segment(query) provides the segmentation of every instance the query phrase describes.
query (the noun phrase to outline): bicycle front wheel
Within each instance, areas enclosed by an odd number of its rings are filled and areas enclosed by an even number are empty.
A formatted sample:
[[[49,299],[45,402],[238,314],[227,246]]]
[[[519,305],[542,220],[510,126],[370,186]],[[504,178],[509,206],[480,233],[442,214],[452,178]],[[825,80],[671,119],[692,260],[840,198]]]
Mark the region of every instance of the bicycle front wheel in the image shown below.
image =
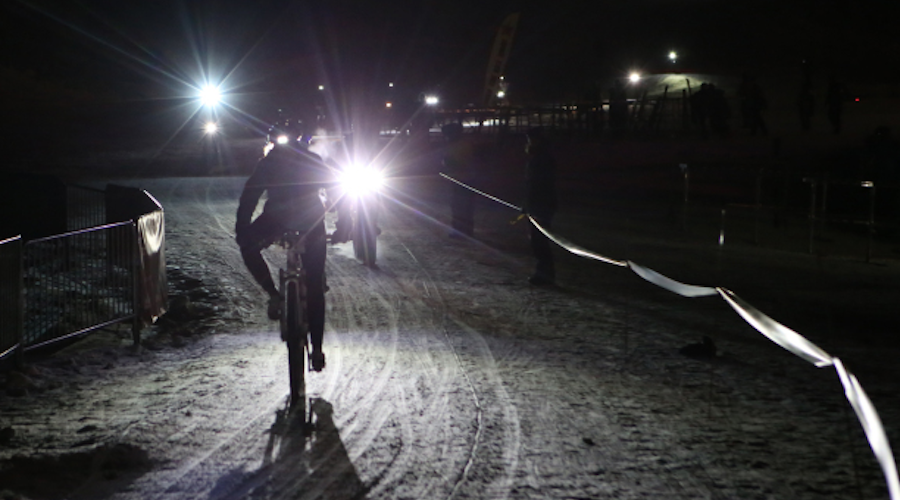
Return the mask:
[[[366,265],[370,267],[376,265],[377,251],[377,229],[372,219],[372,215],[367,213],[361,206],[358,210],[356,222],[353,234],[353,246],[356,258],[360,260]]]
[[[305,399],[305,378],[307,357],[305,351],[305,341],[306,333],[303,327],[305,322],[303,317],[302,296],[299,283],[289,281],[285,295],[285,306],[284,310],[285,318],[286,340],[288,351],[291,405],[292,407]]]

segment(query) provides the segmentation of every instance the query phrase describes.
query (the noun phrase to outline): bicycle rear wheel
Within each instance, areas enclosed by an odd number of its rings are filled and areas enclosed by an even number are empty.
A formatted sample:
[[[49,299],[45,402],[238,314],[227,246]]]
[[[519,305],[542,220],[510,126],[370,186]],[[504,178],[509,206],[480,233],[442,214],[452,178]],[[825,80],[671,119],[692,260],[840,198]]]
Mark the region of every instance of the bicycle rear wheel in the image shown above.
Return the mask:
[[[285,296],[285,317],[286,339],[288,353],[291,405],[292,407],[301,402],[305,402],[305,374],[307,370],[307,356],[305,350],[306,339],[305,322],[303,317],[304,311],[300,286],[297,282],[289,282]]]

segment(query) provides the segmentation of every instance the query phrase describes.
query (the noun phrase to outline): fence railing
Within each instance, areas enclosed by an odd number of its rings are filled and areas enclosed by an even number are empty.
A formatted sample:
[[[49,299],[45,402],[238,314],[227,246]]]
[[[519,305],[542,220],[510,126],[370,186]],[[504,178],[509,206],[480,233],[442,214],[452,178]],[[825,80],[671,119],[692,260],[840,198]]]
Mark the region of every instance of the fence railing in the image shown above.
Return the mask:
[[[806,226],[805,247],[808,254],[816,253],[825,232],[831,227],[859,228],[865,235],[865,248],[861,250],[867,263],[872,259],[875,248],[875,238],[880,233],[900,233],[900,185],[895,183],[861,180],[833,179],[826,175],[795,176],[789,172],[758,168],[753,171],[747,171],[741,180],[730,180],[731,185],[752,182],[752,186],[743,186],[746,200],[742,202],[729,202],[714,206],[721,214],[719,226],[719,244],[724,246],[726,231],[736,233],[738,215],[751,214],[751,241],[756,245],[762,245],[761,231],[766,219],[771,220],[773,225],[785,226],[788,218],[798,221]],[[681,223],[683,230],[688,223],[694,188],[698,177],[687,165],[681,164],[682,179]],[[706,209],[713,208],[708,202]]]
[[[23,245],[22,238],[18,236],[0,241],[0,359],[14,352],[19,345],[22,334],[22,251]]]
[[[670,92],[666,90],[663,94],[651,96],[646,94],[625,100],[621,123],[611,119],[609,100],[563,102],[551,105],[498,107],[493,109],[483,108],[439,109],[419,118],[429,125],[425,128],[435,133],[446,123],[462,123],[468,133],[494,134],[507,132],[521,133],[538,126],[553,130],[556,134],[595,138],[610,135],[635,135],[644,136],[662,132],[677,132],[693,131],[703,135],[708,127],[694,121],[688,92],[684,90]],[[389,135],[415,134],[414,123],[392,123],[389,119],[380,132]],[[729,98],[726,104],[732,116],[737,116],[739,108],[739,99]],[[432,134],[433,140],[438,140],[437,135]]]
[[[24,252],[25,318],[22,339],[25,350],[33,349],[68,337],[81,335],[119,322],[137,321],[136,279],[137,275],[136,239],[134,222],[128,221],[27,241]]]

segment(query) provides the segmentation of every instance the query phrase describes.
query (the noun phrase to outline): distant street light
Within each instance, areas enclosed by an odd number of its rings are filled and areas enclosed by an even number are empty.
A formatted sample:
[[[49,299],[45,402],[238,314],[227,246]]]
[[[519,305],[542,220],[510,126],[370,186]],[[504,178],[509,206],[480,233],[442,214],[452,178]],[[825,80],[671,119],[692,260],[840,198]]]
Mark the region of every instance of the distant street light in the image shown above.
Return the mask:
[[[213,135],[217,133],[218,131],[218,125],[214,122],[207,122],[204,127],[204,129],[205,133],[209,135]]]
[[[203,105],[209,107],[213,107],[218,104],[221,98],[221,93],[218,87],[211,85],[207,85],[201,89],[200,94],[200,98]]]
[[[629,81],[632,83],[636,83],[640,81],[641,77],[641,75],[637,72],[632,72],[629,76]]]
[[[439,98],[433,95],[429,95],[425,97],[425,104],[430,106],[434,106],[438,104],[439,102]]]
[[[677,60],[677,53],[674,51],[670,51],[668,56],[671,62],[675,63]]]

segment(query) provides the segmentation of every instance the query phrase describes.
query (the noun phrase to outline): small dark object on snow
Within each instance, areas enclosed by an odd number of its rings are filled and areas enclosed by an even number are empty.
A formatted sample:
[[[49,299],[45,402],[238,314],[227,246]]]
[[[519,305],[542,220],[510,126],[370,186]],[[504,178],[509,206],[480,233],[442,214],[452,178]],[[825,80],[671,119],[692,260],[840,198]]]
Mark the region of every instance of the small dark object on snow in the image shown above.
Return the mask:
[[[708,336],[703,336],[702,343],[695,343],[689,344],[679,349],[680,354],[693,358],[712,358],[716,356],[716,347],[712,339]]]
[[[0,445],[6,445],[11,442],[15,435],[15,430],[11,427],[6,427],[0,430]]]
[[[594,446],[595,444],[595,442],[590,438],[585,437],[583,440],[584,443],[589,446]]]
[[[542,275],[536,274],[528,278],[529,285],[538,286],[552,286],[555,284],[553,279],[544,276]]]

